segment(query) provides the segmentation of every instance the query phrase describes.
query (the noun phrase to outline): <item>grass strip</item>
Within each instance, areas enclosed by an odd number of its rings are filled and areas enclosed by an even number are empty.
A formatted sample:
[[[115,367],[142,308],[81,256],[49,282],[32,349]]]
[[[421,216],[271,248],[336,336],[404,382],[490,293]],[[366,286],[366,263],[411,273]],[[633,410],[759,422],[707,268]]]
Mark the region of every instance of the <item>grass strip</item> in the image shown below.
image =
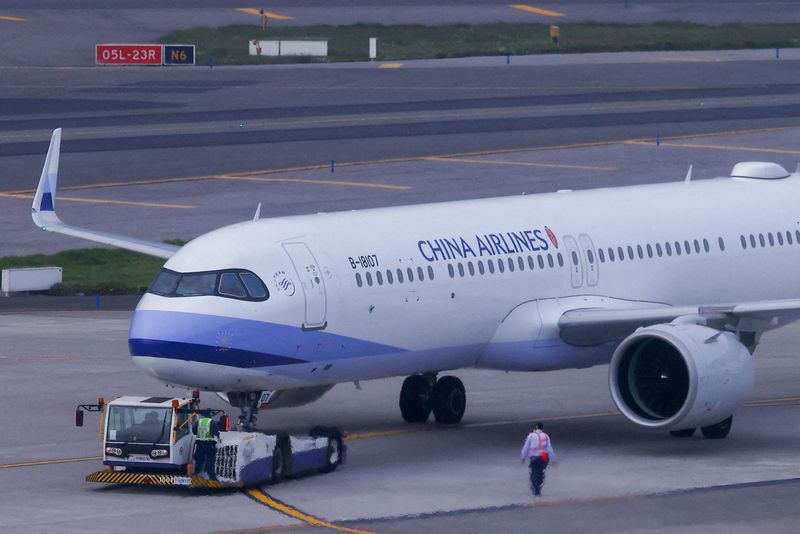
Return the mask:
[[[172,32],[159,39],[164,43],[185,43],[197,45],[197,64],[206,65],[211,59],[216,64],[306,63],[319,62],[363,61],[368,59],[368,41],[370,37],[378,37],[378,60],[396,60],[552,53],[688,50],[704,50],[800,47],[800,24],[727,24],[714,26],[680,22],[661,22],[646,24],[589,23],[560,23],[560,43],[555,45],[549,38],[549,25],[500,23],[475,25],[453,24],[436,26],[359,24],[343,26],[286,26],[270,25],[263,31],[260,26],[238,25],[216,28],[196,28]],[[248,56],[248,42],[254,40],[328,40],[329,56],[324,58]]]
[[[34,267],[58,266],[63,268],[63,283],[53,286],[49,293],[53,295],[100,294],[142,294],[147,288],[163,265],[165,260],[129,251],[116,249],[89,248],[63,251],[52,255],[41,254],[26,256],[12,256],[0,258],[0,269]]]

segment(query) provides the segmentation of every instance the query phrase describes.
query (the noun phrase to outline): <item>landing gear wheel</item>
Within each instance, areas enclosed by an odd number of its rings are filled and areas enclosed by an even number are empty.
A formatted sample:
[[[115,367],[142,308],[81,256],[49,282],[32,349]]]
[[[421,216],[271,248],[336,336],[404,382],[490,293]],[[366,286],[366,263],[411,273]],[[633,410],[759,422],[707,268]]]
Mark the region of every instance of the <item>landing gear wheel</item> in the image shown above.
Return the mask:
[[[732,424],[732,416],[718,423],[700,428],[704,437],[710,439],[721,439],[726,437],[730,432]]]
[[[403,383],[400,395],[399,405],[403,419],[410,423],[424,423],[428,419],[431,409],[431,404],[432,382],[430,378],[422,375],[413,375],[406,378]]]
[[[328,438],[328,443],[326,450],[326,458],[325,465],[320,468],[320,472],[325,473],[334,471],[343,461],[343,439],[341,431],[335,428],[318,426],[311,429],[309,436],[313,438]]]
[[[446,376],[439,379],[434,386],[432,395],[433,401],[433,412],[437,423],[444,424],[455,424],[461,421],[465,411],[466,403],[465,389],[462,382],[457,377],[451,376]]]
[[[285,478],[288,474],[289,469],[288,466],[291,454],[288,439],[284,438],[285,439],[279,439],[273,451],[272,462],[272,476],[271,483],[276,484]]]
[[[696,428],[689,428],[691,429],[673,430],[669,432],[673,437],[682,438],[688,438],[693,436],[696,431]]]

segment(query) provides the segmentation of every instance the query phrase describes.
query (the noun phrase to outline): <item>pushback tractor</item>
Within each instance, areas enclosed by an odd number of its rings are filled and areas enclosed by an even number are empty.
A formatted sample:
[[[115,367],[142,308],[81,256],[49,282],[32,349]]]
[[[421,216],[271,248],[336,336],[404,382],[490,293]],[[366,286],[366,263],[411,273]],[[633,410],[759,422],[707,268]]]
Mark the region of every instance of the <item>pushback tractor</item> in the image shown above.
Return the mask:
[[[242,432],[230,430],[228,417],[220,410],[200,408],[198,397],[184,398],[123,396],[106,403],[102,397],[94,404],[81,404],[75,411],[75,426],[83,426],[84,411],[99,412],[103,463],[107,469],[87,475],[86,480],[92,482],[137,485],[169,486],[193,488],[240,488],[278,482],[284,478],[320,472],[331,472],[344,462],[346,450],[342,432],[334,428],[316,427],[306,436],[290,436],[284,433]],[[219,430],[212,477],[194,472],[193,455],[195,444],[194,423],[201,418],[219,416]]]

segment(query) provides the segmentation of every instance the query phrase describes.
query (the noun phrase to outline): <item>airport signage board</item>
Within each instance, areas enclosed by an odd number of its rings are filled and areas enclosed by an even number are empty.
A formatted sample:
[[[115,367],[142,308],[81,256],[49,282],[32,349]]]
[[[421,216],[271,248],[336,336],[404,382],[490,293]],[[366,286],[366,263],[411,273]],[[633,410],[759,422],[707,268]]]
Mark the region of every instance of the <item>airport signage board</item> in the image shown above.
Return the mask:
[[[143,44],[98,44],[96,47],[96,63],[103,65],[162,65],[164,57],[163,45]]]
[[[164,45],[163,65],[195,65],[195,45]]]

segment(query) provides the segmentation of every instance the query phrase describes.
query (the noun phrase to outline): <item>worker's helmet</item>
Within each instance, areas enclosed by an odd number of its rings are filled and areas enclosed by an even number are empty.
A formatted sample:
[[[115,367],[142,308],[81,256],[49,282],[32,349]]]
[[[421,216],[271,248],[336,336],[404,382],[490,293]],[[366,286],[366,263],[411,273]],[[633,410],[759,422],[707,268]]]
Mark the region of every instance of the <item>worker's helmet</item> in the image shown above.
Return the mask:
[[[534,425],[534,430],[543,430],[543,426],[544,426],[542,422],[536,422]]]

